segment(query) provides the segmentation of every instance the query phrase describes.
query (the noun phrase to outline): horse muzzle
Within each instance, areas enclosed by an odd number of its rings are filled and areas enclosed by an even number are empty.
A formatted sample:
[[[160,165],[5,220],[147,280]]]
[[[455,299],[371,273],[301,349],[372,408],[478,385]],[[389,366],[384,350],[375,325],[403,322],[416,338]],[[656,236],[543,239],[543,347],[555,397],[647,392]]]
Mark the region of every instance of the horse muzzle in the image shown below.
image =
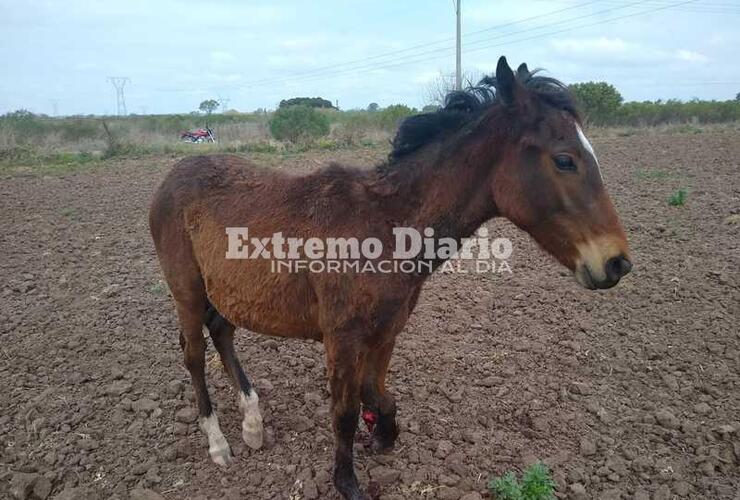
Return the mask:
[[[579,284],[588,289],[607,289],[612,287],[619,283],[620,279],[630,272],[632,268],[632,262],[625,256],[621,254],[606,260],[601,269],[595,269],[588,263],[583,263],[578,266],[575,271],[575,277]]]

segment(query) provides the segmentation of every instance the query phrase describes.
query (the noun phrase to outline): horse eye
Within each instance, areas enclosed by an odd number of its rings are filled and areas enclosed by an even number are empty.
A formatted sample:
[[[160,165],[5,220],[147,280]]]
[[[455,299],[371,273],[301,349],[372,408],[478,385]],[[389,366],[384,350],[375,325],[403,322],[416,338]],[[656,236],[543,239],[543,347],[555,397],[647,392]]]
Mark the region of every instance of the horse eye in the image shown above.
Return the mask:
[[[576,170],[576,165],[575,165],[571,156],[562,154],[553,156],[553,161],[555,162],[556,166],[559,170],[568,171],[572,171]]]

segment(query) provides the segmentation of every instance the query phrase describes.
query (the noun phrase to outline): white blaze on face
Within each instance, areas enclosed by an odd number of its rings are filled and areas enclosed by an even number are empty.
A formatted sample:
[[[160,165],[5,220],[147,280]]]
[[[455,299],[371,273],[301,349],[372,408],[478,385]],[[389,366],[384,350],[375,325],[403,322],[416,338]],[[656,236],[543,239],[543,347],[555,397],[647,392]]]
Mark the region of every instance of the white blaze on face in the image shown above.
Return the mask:
[[[593,148],[590,142],[585,135],[582,130],[580,126],[576,123],[575,125],[577,133],[582,145],[592,156],[597,166],[597,169],[603,182],[603,176],[602,176],[598,161]]]

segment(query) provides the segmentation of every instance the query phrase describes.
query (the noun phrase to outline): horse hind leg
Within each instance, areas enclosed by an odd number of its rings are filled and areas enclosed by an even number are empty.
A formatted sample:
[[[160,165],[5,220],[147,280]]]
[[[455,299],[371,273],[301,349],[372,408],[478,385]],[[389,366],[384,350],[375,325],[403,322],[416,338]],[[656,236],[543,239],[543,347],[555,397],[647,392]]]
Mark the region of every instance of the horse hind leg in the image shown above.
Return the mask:
[[[207,389],[205,375],[205,352],[206,344],[203,335],[203,312],[206,306],[206,293],[201,273],[192,249],[192,243],[186,229],[182,225],[181,213],[174,192],[162,187],[155,197],[150,210],[150,229],[162,271],[175,301],[180,327],[180,342],[184,357],[184,364],[190,373],[199,411],[199,426],[208,438],[210,456],[213,462],[219,465],[226,465],[231,461],[232,457],[230,448],[220,428],[217,416],[213,410]]]
[[[217,415],[213,410],[206,384],[205,373],[205,341],[202,330],[202,300],[200,306],[191,304],[189,306],[177,300],[177,310],[181,328],[180,342],[183,350],[185,367],[190,372],[199,411],[199,426],[206,436],[209,444],[208,452],[213,462],[223,467],[232,461],[232,455],[229,445],[220,428]]]
[[[245,443],[252,449],[261,449],[263,442],[263,421],[259,406],[259,399],[257,394],[243,370],[235,353],[233,341],[235,327],[208,302],[203,322],[208,328],[210,335],[219,354],[225,371],[231,380],[234,387],[238,394],[240,409],[243,415],[242,428],[242,437]]]

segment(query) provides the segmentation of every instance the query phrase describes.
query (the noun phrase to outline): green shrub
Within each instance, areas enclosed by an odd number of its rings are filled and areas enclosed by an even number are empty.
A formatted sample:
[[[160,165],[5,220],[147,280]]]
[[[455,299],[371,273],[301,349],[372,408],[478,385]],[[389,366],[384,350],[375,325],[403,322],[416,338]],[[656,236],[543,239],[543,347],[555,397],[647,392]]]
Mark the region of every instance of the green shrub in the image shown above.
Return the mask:
[[[280,101],[279,108],[284,108],[294,106],[306,106],[314,108],[336,109],[329,100],[318,97],[298,97]]]
[[[375,124],[377,120],[375,115],[379,114],[375,111],[349,111],[336,114],[335,119],[336,125],[332,132],[332,136],[336,138],[337,142],[343,145],[353,146],[359,144],[365,139],[368,132],[379,127]]]
[[[96,156],[89,152],[82,151],[80,152],[63,152],[54,154],[44,158],[44,160],[54,164],[71,165],[84,164],[96,161]]]
[[[335,150],[339,149],[338,143],[330,138],[322,137],[315,141],[315,147],[322,150]]]
[[[257,142],[255,143],[248,143],[237,146],[237,152],[265,153],[274,153],[278,152],[278,147],[274,144],[267,142]]]
[[[385,108],[375,114],[379,127],[386,130],[395,130],[403,119],[416,113],[416,110],[405,105],[399,104],[392,105]]]
[[[673,193],[669,196],[668,201],[669,205],[674,206],[684,206],[686,201],[687,193],[686,189],[679,189]]]
[[[535,463],[528,468],[523,474],[521,482],[517,479],[513,472],[508,472],[504,476],[496,478],[490,481],[488,485],[488,489],[496,500],[554,500],[555,484],[547,467],[541,463]]]
[[[0,163],[16,164],[25,163],[34,163],[38,160],[39,156],[37,151],[26,145],[22,146],[17,146],[0,150]]]
[[[622,103],[623,99],[621,95],[614,86],[606,82],[585,82],[570,85],[569,88],[575,99],[581,111],[590,122],[601,125],[606,124],[615,114]]]
[[[301,141],[311,140],[328,135],[330,128],[329,118],[325,115],[308,106],[289,106],[277,110],[270,122],[270,130],[273,136],[279,140],[287,140],[294,143]]]
[[[686,102],[673,100],[661,101],[629,102],[622,105],[608,122],[610,124],[619,124],[641,126],[651,126],[669,123],[697,123],[701,124],[730,122],[740,120],[740,101],[704,101],[694,100]]]
[[[46,120],[41,116],[36,115],[26,110],[22,109],[0,116],[0,128],[5,133],[13,134],[18,144],[25,144],[40,138],[51,131],[51,128]]]
[[[61,135],[64,140],[73,142],[77,142],[83,139],[95,139],[101,137],[102,130],[98,124],[90,120],[74,119],[61,126]]]

